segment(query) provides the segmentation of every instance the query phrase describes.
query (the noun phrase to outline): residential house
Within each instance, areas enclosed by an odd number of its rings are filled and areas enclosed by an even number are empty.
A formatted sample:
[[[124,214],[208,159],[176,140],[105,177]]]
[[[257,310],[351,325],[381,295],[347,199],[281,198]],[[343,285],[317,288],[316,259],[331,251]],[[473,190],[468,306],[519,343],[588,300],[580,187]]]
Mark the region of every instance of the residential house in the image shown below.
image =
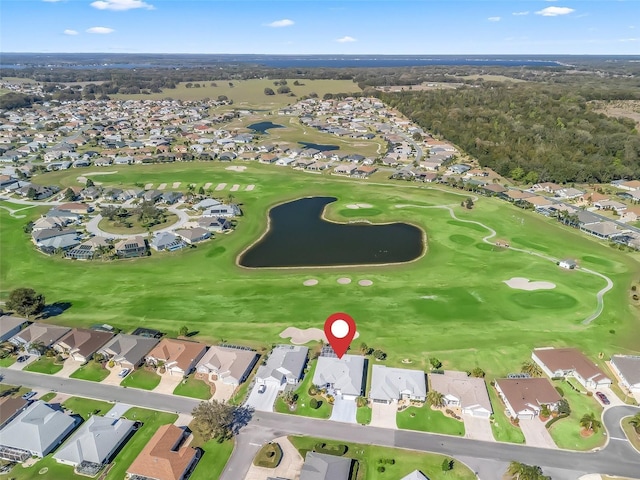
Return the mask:
[[[423,371],[397,368],[392,368],[375,364],[372,369],[371,387],[369,397],[374,402],[388,404],[402,400],[407,400],[423,402],[426,400],[427,387],[426,384],[426,376]]]
[[[93,211],[93,206],[83,203],[75,202],[71,202],[69,203],[65,203],[57,206],[57,211],[64,211],[79,215],[85,215]]]
[[[127,469],[127,478],[139,480],[143,479],[164,480],[183,480],[189,477],[201,456],[201,450],[189,446],[187,441],[189,434],[187,430],[171,424],[160,427]]]
[[[574,377],[582,385],[586,388],[593,389],[610,386],[612,381],[607,375],[581,352],[574,348],[538,348],[533,350],[532,358],[548,376],[552,378],[561,377]]]
[[[202,217],[216,217],[229,218],[242,215],[242,213],[238,205],[234,204],[221,204],[219,205],[210,207],[206,209],[202,212]]]
[[[366,358],[358,355],[345,355],[341,358],[330,356],[321,356],[318,358],[312,382],[319,388],[325,388],[332,394],[337,396],[340,395],[346,399],[354,399],[363,394],[364,387],[366,379]]]
[[[595,223],[583,224],[580,225],[580,230],[584,232],[602,239],[607,239],[620,233],[620,231],[616,223],[609,221],[599,221]]]
[[[443,374],[429,374],[430,390],[438,392],[443,395],[445,406],[450,407],[461,407],[463,415],[464,414],[480,418],[489,418],[493,412],[486,384],[483,378],[470,377],[466,372],[448,371],[444,371]]]
[[[562,186],[551,182],[546,182],[542,183],[538,183],[533,185],[532,188],[533,191],[543,191],[550,194],[555,194],[555,193],[563,188]]]
[[[50,228],[32,232],[32,239],[36,246],[45,253],[52,253],[58,250],[67,250],[72,248],[80,243],[78,232],[74,229],[66,229]]]
[[[101,196],[102,192],[102,191],[99,187],[93,186],[92,187],[88,187],[84,189],[80,192],[80,197],[86,200],[92,200],[90,201],[96,200]]]
[[[633,191],[640,190],[640,180],[632,180],[630,181],[625,181],[617,184],[616,186],[621,189],[629,191]]]
[[[227,218],[219,217],[220,218],[210,217],[201,217],[197,222],[200,227],[208,230],[212,232],[221,232],[226,231],[231,229],[231,224]]]
[[[76,361],[85,362],[91,359],[96,352],[102,347],[113,337],[112,333],[80,328],[74,328],[64,335],[53,344],[53,348],[60,353],[68,355]]]
[[[198,362],[206,352],[206,346],[200,343],[177,339],[164,338],[146,355],[146,364],[159,367],[161,362],[169,375],[178,375],[187,376],[194,370]]]
[[[159,200],[160,202],[168,205],[172,205],[182,198],[182,193],[180,192],[164,192]]]
[[[456,165],[451,165],[448,169],[451,173],[460,175],[464,174],[470,170],[471,170],[471,167],[467,165],[463,164],[454,164]]]
[[[414,470],[414,471],[403,477],[399,480],[429,480],[429,478],[420,471],[418,470]]]
[[[56,448],[81,421],[80,417],[74,417],[66,414],[41,401],[36,401],[21,412],[3,428],[0,438],[0,458],[12,461],[23,462],[32,456],[41,458],[47,455]]]
[[[197,372],[201,374],[208,375],[211,380],[221,380],[223,383],[236,386],[245,381],[254,367],[258,360],[259,356],[254,350],[236,348],[224,346],[211,346],[199,361],[196,367]]]
[[[344,175],[349,176],[353,174],[357,169],[357,166],[352,164],[343,164],[334,168],[333,173],[337,175]]]
[[[20,348],[22,348],[29,353],[35,355],[40,355],[42,348],[46,349],[52,347],[54,343],[71,330],[69,328],[41,323],[33,323],[11,337],[9,341]]]
[[[560,396],[548,379],[544,378],[526,378],[522,379],[499,379],[495,381],[495,387],[498,393],[504,402],[508,413],[512,418],[527,419],[532,419],[539,415],[543,405],[547,405],[552,410],[556,410],[558,403],[562,400]]]
[[[142,196],[142,197],[145,202],[155,203],[156,202],[163,196],[163,192],[158,190],[146,190]]]
[[[184,229],[176,230],[175,233],[185,242],[190,245],[207,240],[211,237],[211,232],[205,228],[199,227],[189,229]]]
[[[223,203],[216,199],[210,198],[205,198],[193,206],[194,209],[201,210],[205,210],[211,207],[222,205],[222,204]]]
[[[351,478],[352,458],[342,457],[310,451],[306,453],[304,464],[300,472],[299,480],[348,480]]]
[[[140,236],[135,236],[135,237],[124,239],[114,245],[115,250],[117,255],[121,258],[128,258],[139,257],[143,256],[147,254],[147,246],[144,238]]]
[[[639,394],[640,396],[640,356],[622,355],[614,355],[611,359],[610,364],[611,368],[618,377],[621,385],[632,393]]]
[[[509,190],[505,187],[499,184],[495,184],[491,183],[493,184],[488,184],[480,188],[490,195],[495,195],[503,193]]]
[[[184,241],[174,233],[170,232],[159,232],[155,234],[154,233],[153,238],[149,244],[151,248],[157,251],[175,251],[187,247]]]
[[[76,467],[86,463],[101,465],[108,463],[115,456],[121,445],[133,434],[135,422],[124,418],[107,418],[102,416],[94,415],[84,422],[52,457],[59,463]]]
[[[138,366],[142,363],[148,352],[158,344],[159,340],[155,338],[145,337],[136,335],[118,334],[104,345],[98,352],[122,367],[129,368],[134,368]]]
[[[297,385],[302,377],[307,360],[308,348],[303,346],[287,345],[279,345],[274,348],[264,364],[259,367],[256,376],[256,383],[261,384],[269,384],[278,386],[283,390],[286,385]]]
[[[354,172],[351,177],[360,178],[367,178],[377,171],[377,167],[372,166],[368,166],[362,165],[364,166],[359,166]]]
[[[28,320],[24,318],[20,317],[16,317],[8,315],[0,316],[0,342],[3,342],[16,335],[24,328],[28,325]]]
[[[599,210],[611,210],[619,214],[627,209],[627,205],[616,201],[610,200],[602,200],[592,204]]]
[[[500,195],[508,201],[514,202],[520,200],[528,199],[529,198],[537,196],[530,192],[523,191],[515,189],[510,189]]]
[[[1,429],[12,420],[27,407],[30,403],[29,401],[24,399],[20,396],[14,396],[8,395],[0,398],[0,429]]]
[[[566,199],[572,199],[577,198],[582,196],[586,192],[570,187],[569,188],[565,188],[558,190],[555,192],[555,196]]]
[[[101,249],[107,249],[110,245],[104,237],[95,236],[80,244],[65,252],[65,257],[68,258],[80,260],[91,260],[99,253]]]

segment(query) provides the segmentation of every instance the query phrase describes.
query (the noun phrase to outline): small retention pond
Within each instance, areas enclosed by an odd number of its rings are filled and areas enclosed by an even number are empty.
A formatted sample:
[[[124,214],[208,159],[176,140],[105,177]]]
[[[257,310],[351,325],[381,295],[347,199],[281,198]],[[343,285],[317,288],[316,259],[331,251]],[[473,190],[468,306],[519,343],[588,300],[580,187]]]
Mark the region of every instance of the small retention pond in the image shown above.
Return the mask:
[[[293,201],[272,208],[269,213],[269,229],[262,238],[243,253],[239,259],[240,266],[253,268],[270,267],[305,267],[384,264],[408,262],[421,256],[425,248],[423,230],[405,223],[395,223],[379,225],[372,225],[364,223],[352,224],[340,224],[326,221],[321,216],[325,206],[335,201],[335,197],[311,197]]]
[[[284,128],[283,125],[275,124],[271,122],[267,121],[252,124],[246,127],[258,133],[264,134],[268,132],[269,129],[280,128]]]

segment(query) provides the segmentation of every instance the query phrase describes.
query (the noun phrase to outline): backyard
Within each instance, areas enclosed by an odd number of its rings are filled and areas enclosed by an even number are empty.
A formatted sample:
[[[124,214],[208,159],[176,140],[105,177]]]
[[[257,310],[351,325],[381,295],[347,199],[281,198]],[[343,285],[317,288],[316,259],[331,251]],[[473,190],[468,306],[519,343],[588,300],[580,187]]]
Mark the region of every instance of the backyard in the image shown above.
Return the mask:
[[[398,413],[396,419],[398,428],[405,429],[452,435],[464,436],[465,432],[464,423],[453,418],[446,416],[442,411],[434,410],[427,404],[420,407],[408,407],[403,411]]]

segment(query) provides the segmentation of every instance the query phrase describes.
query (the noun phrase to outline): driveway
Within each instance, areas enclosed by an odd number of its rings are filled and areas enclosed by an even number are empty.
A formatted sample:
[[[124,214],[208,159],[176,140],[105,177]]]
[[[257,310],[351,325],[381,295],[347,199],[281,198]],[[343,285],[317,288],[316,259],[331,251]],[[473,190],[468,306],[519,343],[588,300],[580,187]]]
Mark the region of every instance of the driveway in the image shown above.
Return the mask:
[[[83,364],[84,362],[76,360],[70,357],[64,361],[62,369],[54,374],[54,376],[59,377],[67,378]]]
[[[214,394],[212,398],[217,401],[221,402],[224,401],[228,401],[233,395],[237,387],[233,385],[226,384],[221,380],[216,380],[212,382],[215,386],[215,390]]]
[[[19,371],[24,369],[25,367],[31,363],[32,363],[38,359],[38,356],[34,355],[29,355],[29,357],[26,361],[22,362],[15,362],[7,368],[11,370],[15,370]],[[22,356],[23,355],[18,355],[18,357]]]
[[[182,375],[171,375],[167,373],[160,375],[161,379],[157,387],[153,389],[154,392],[168,394],[172,394],[176,387],[180,384],[183,379]]]
[[[273,412],[273,406],[278,394],[279,389],[277,385],[269,384],[266,385],[266,391],[263,393],[258,393],[259,384],[255,384],[250,393],[245,403],[245,406],[254,408],[256,411]]]
[[[109,375],[100,383],[108,385],[119,386],[123,379],[123,378],[119,377],[119,374],[124,368],[117,365],[112,368],[106,367],[109,371]]]
[[[290,442],[287,437],[281,437],[273,440],[273,443],[278,443],[282,449],[283,455],[280,464],[274,469],[262,467],[258,467],[252,464],[244,480],[266,480],[270,478],[294,479],[299,477],[304,461],[297,450]]]
[[[495,441],[492,431],[489,418],[481,418],[470,415],[462,415],[466,432],[465,437],[477,440],[491,441]]]
[[[108,412],[104,414],[105,417],[114,418],[119,418],[123,416],[131,408],[131,405],[123,403],[116,403]]]
[[[397,429],[396,417],[397,413],[397,403],[393,402],[390,404],[384,404],[375,402],[371,402],[372,414],[370,425],[382,428]]]
[[[625,404],[610,388],[606,387],[604,388],[600,388],[595,391],[601,392],[605,395],[610,402],[610,406],[624,406]],[[599,398],[595,394],[594,390],[594,397],[601,405],[602,403]]]
[[[357,423],[356,417],[357,407],[355,399],[353,400],[346,399],[341,395],[335,397],[333,408],[330,420],[345,423]]]
[[[558,448],[555,444],[543,422],[536,418],[532,419],[520,419],[519,425],[525,437],[526,445],[536,447],[556,449]]]

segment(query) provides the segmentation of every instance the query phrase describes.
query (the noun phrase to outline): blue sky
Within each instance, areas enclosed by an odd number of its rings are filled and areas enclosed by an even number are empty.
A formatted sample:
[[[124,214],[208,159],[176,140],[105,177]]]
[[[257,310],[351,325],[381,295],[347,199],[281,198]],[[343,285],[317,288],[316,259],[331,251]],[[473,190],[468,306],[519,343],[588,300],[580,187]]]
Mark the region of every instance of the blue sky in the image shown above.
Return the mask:
[[[0,6],[0,49],[5,52],[210,53],[301,54],[640,54],[640,2],[636,0],[529,1],[459,0],[347,0],[341,1],[209,0],[3,0]]]

